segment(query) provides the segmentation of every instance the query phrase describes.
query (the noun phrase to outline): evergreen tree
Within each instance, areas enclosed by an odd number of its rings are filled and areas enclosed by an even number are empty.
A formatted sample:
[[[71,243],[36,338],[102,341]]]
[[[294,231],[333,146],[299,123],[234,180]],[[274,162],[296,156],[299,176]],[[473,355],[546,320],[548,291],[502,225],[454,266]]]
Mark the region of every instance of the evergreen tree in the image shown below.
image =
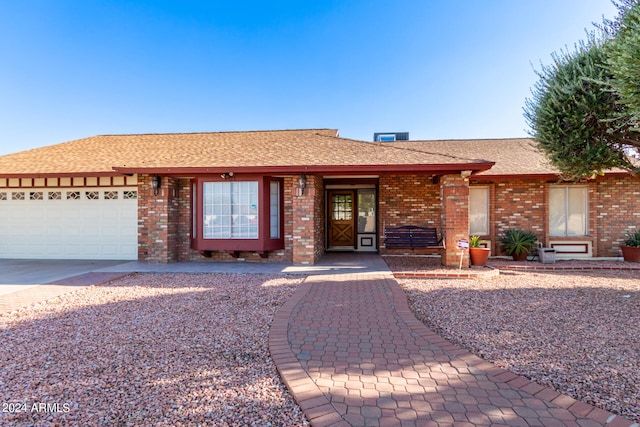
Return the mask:
[[[620,96],[614,88],[614,79],[608,63],[605,45],[608,41],[598,40],[593,35],[588,42],[578,44],[573,52],[564,52],[552,55],[553,63],[544,67],[538,72],[539,80],[532,90],[533,98],[525,100],[525,116],[531,128],[531,133],[554,166],[560,170],[565,179],[574,180],[599,174],[608,169],[618,167],[630,170],[636,170],[629,158],[629,147],[635,140],[626,105],[621,102]]]
[[[625,2],[617,5],[620,12],[618,20],[610,23],[609,27],[614,31],[613,38],[607,47],[608,62],[612,74],[615,80],[615,87],[622,101],[628,108],[629,117],[637,125],[640,119],[640,3],[636,0],[626,0]],[[640,148],[640,140],[636,140],[633,145]],[[640,138],[640,132],[636,137]]]

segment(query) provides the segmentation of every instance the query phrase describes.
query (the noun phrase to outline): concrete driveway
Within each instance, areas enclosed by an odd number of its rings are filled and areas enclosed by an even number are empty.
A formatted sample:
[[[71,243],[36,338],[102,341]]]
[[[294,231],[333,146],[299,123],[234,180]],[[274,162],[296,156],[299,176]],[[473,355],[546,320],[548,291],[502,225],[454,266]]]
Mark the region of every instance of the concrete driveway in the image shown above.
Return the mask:
[[[0,259],[0,295],[3,295],[36,286],[57,281],[71,277],[127,263],[128,261],[72,260],[20,260]]]
[[[366,253],[328,253],[316,265],[295,265],[272,263],[232,262],[184,262],[164,264],[156,264],[133,261],[69,260],[36,260],[14,259],[0,259],[0,295],[35,286],[59,281],[75,276],[92,272],[148,272],[165,273],[176,272],[199,273],[259,273],[282,274],[328,274],[367,273],[385,271],[389,271],[386,264],[379,255]]]
[[[65,260],[48,260],[0,259],[0,314],[24,307],[34,303],[50,299],[76,289],[111,280],[135,272],[164,273],[237,273],[248,274],[252,273],[322,275],[358,273],[376,273],[389,271],[385,262],[376,254],[350,254],[327,254],[318,264],[303,266],[273,263],[229,262],[184,262],[164,264],[155,264],[133,261]]]

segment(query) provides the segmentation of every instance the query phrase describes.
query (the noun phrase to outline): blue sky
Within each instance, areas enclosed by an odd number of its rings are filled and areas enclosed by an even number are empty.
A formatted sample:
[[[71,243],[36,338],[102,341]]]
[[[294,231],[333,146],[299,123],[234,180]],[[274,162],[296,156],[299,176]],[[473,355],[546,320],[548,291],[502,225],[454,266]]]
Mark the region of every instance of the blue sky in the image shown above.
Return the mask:
[[[148,0],[24,0],[1,2],[0,17],[0,155],[99,134],[183,132],[272,129],[338,128],[343,137],[370,140],[375,131],[409,131],[412,139],[490,138],[528,136],[521,109],[536,79],[534,68],[549,62],[551,53],[585,38],[585,29],[593,29],[592,23],[617,15],[610,0],[346,0],[248,1]]]

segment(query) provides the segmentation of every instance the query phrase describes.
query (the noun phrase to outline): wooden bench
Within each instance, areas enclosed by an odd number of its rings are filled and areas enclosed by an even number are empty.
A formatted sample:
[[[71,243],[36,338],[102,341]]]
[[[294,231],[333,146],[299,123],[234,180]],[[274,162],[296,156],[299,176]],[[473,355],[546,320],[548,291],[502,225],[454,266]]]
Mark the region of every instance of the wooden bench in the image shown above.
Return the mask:
[[[384,231],[385,247],[388,248],[443,248],[442,243],[443,239],[438,237],[437,229],[417,226],[407,225],[409,226],[391,227],[385,227]]]

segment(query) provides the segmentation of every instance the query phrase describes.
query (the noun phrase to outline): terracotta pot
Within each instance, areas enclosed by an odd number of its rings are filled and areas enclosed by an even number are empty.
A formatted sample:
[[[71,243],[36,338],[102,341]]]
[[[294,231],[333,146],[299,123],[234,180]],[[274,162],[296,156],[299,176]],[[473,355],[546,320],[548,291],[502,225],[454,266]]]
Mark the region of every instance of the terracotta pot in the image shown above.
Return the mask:
[[[625,246],[621,246],[624,261],[629,262],[636,262],[640,263],[640,247]]]
[[[477,266],[484,266],[488,259],[490,252],[490,248],[469,248],[469,253],[472,265]]]
[[[513,260],[518,261],[524,261],[527,259],[528,253],[529,252],[522,252],[517,255],[515,254],[516,253],[512,254]]]

